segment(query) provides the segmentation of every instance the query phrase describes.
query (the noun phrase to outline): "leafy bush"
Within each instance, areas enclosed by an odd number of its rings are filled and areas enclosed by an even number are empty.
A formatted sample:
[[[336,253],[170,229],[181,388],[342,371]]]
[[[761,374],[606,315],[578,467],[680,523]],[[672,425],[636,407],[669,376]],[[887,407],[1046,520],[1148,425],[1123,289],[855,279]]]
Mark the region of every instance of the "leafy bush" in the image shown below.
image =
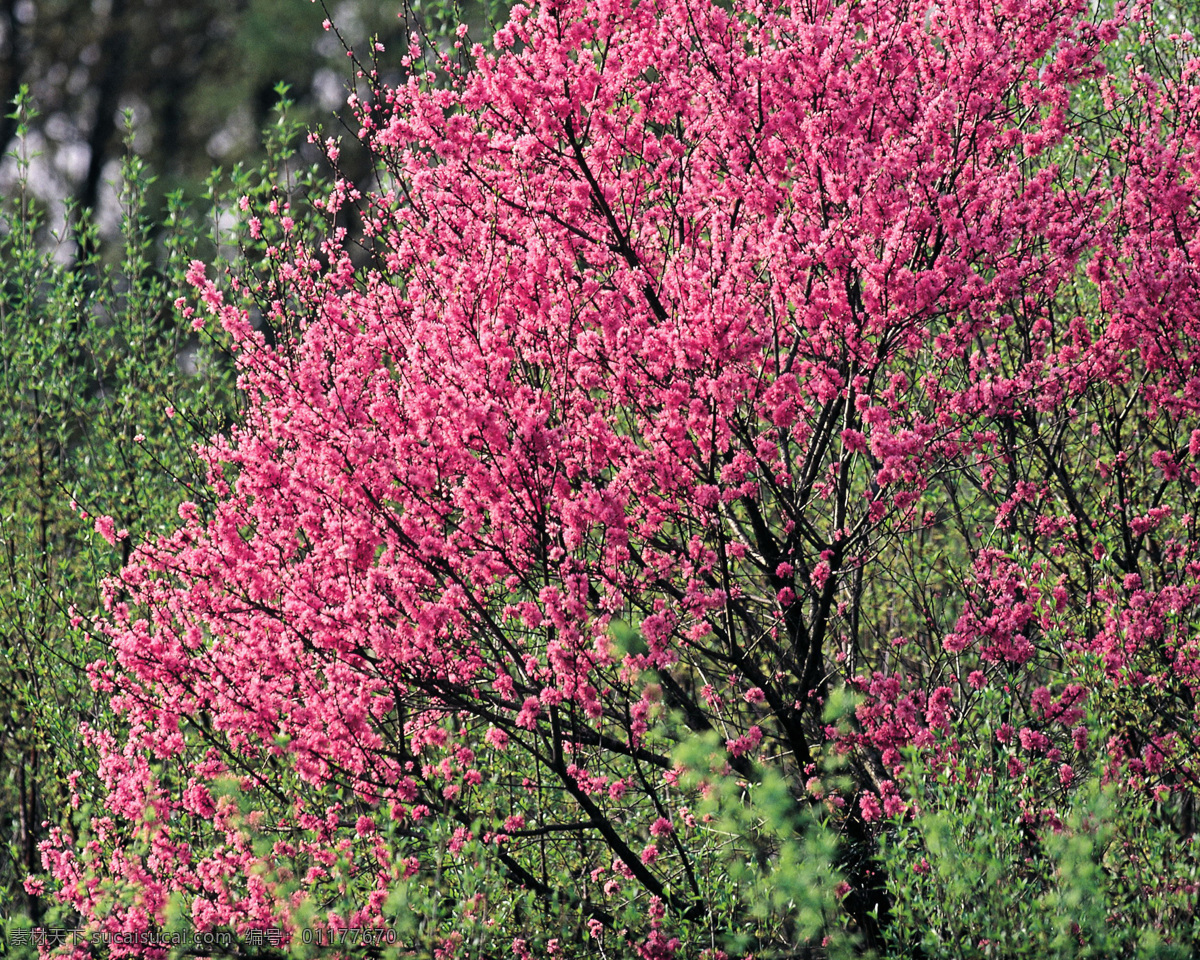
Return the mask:
[[[223,195],[214,177],[207,218],[199,219],[180,195],[171,195],[161,218],[147,207],[151,176],[131,149],[118,185],[123,239],[115,251],[98,241],[94,222],[69,205],[65,213],[67,227],[52,235],[45,210],[29,188],[30,160],[25,132],[34,107],[24,93],[14,107],[21,143],[13,156],[18,190],[0,210],[0,261],[6,266],[0,293],[0,533],[4,569],[0,584],[0,758],[0,804],[4,833],[0,857],[0,913],[10,920],[9,934],[35,921],[65,927],[70,917],[45,903],[39,846],[51,826],[69,826],[75,805],[85,809],[101,788],[91,737],[120,727],[104,696],[89,683],[89,664],[104,663],[111,652],[92,627],[102,608],[99,584],[129,560],[131,543],[138,535],[156,535],[178,521],[176,509],[182,492],[204,497],[205,469],[192,448],[230,424],[235,410],[232,364],[223,338],[203,337],[175,307],[190,257],[198,251],[235,251],[237,239],[220,226],[240,194],[302,197],[309,174],[296,169],[293,145],[299,131],[287,117],[286,101],[268,139],[265,170],[233,173],[233,197]]]
[[[1106,759],[1104,745],[1118,733],[1097,702],[1090,702],[1084,725],[1092,733],[1091,744],[1072,752],[1070,764],[1031,754],[1006,729],[1002,717],[1012,697],[993,689],[947,733],[957,744],[935,768],[914,752],[905,776],[907,810],[896,816],[884,835],[881,861],[893,900],[888,955],[937,957],[1190,957],[1200,936],[1196,917],[1200,855],[1193,832],[1180,827],[1170,796],[1154,802],[1127,786]],[[1089,679],[1098,684],[1107,682],[1098,670]]]

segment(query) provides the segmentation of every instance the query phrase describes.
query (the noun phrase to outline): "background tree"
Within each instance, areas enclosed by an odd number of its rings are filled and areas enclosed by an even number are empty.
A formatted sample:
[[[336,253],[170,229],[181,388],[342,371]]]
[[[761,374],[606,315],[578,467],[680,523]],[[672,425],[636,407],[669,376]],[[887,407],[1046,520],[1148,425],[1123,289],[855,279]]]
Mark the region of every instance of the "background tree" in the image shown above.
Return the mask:
[[[214,164],[256,166],[262,159],[260,131],[266,126],[281,82],[289,85],[295,115],[306,125],[328,125],[345,104],[346,58],[340,38],[320,28],[327,11],[321,5],[285,0],[247,0],[178,4],[155,0],[6,0],[0,7],[0,95],[7,106],[22,88],[28,88],[39,113],[27,121],[27,149],[34,153],[27,189],[53,205],[51,227],[59,224],[63,199],[75,199],[81,209],[102,209],[101,234],[104,240],[117,238],[121,212],[106,186],[118,179],[125,151],[121,116],[131,110],[135,121],[134,150],[156,175],[148,201],[155,212],[167,194],[181,189],[191,200],[199,196]],[[363,44],[372,36],[385,45],[406,44],[411,30],[436,36],[446,23],[467,19],[482,29],[500,10],[497,4],[469,3],[463,8],[438,2],[410,7],[347,2],[335,5],[340,34],[351,43]],[[12,149],[17,130],[15,118],[0,119],[0,155]],[[366,177],[365,158],[349,151],[347,173]],[[10,167],[4,182],[7,190],[12,184]]]
[[[494,46],[389,87],[366,57],[357,124],[381,171],[377,193],[341,180],[318,204],[332,223],[320,250],[297,235],[294,210],[246,201],[247,232],[275,231],[256,296],[271,339],[193,263],[191,321],[220,322],[235,343],[248,404],[244,421],[205,449],[212,503],[184,502],[177,531],[139,544],[107,595],[112,663],[95,675],[123,726],[96,736],[104,808],[43,848],[64,900],[98,930],[282,928],[295,934],[394,929],[402,948],[461,955],[725,953],[786,956],[864,948],[986,955],[949,917],[924,937],[937,901],[909,889],[951,847],[946,824],[962,810],[1008,826],[997,860],[1005,911],[1057,905],[1056,925],[1027,942],[1108,949],[1155,937],[1193,947],[1194,850],[1181,841],[1175,873],[1143,876],[1137,891],[1076,883],[1136,863],[1138,836],[1194,836],[1197,456],[1197,85],[1190,37],[1163,38],[1164,72],[1110,75],[1100,54],[1127,30],[1154,36],[1153,12],[1098,14],[1077,3],[801,4],[774,9],[669,1],[517,7]],[[1084,844],[1103,778],[1120,800],[1108,841]],[[357,267],[334,218],[357,203],[371,261]],[[1081,888],[1116,898],[1104,917],[1083,903]],[[1152,908],[1120,916],[1135,896]]]

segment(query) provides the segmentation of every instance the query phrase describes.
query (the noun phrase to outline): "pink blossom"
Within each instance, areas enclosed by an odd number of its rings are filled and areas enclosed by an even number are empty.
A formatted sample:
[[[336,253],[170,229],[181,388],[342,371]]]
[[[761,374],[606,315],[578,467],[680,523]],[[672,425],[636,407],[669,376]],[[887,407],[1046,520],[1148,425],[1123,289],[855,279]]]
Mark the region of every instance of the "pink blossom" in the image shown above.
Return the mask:
[[[1044,752],[1049,746],[1049,739],[1043,734],[1026,727],[1020,730],[1019,737],[1019,741],[1022,748],[1034,752]]]
[[[103,515],[97,517],[94,522],[94,529],[111,545],[115,546],[118,541],[128,538],[128,531],[125,529],[116,530],[115,523],[111,516]]]

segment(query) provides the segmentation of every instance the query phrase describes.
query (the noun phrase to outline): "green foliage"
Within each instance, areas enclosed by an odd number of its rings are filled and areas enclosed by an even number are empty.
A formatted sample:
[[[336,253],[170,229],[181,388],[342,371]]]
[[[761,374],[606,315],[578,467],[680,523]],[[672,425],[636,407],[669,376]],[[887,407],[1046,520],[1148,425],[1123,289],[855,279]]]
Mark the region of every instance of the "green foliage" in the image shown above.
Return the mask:
[[[1094,751],[1076,758],[1071,776],[1064,777],[1060,761],[1031,756],[1015,741],[1000,743],[996,736],[1011,697],[997,689],[982,694],[970,722],[960,721],[950,737],[961,748],[941,765],[921,761],[914,752],[906,769],[911,811],[892,819],[881,839],[881,858],[893,903],[887,956],[941,958],[1192,957],[1200,940],[1196,888],[1200,873],[1200,853],[1193,838],[1181,834],[1168,805],[1121,785]],[[1110,732],[1094,702],[1084,725],[1101,744]],[[1020,771],[1007,768],[1011,760],[1022,762]]]
[[[777,770],[754,768],[746,776],[728,768],[728,755],[719,737],[714,732],[685,738],[673,757],[683,772],[678,785],[685,792],[699,790],[704,800],[689,811],[688,825],[695,858],[703,866],[695,871],[702,890],[697,902],[704,907],[703,928],[725,930],[725,940],[713,945],[735,956],[790,956],[813,948],[834,931],[825,944],[830,957],[850,955],[853,941],[836,930],[838,887],[836,826],[825,810],[794,793],[794,787]],[[826,770],[827,783],[840,783],[836,769]]]
[[[169,195],[161,216],[150,207],[153,177],[130,148],[119,181],[122,244],[118,258],[100,255],[95,223],[69,205],[66,228],[44,246],[46,214],[30,189],[29,125],[36,114],[24,91],[13,113],[21,135],[15,155],[19,189],[0,211],[0,260],[6,268],[0,290],[0,840],[0,911],[14,926],[63,920],[43,898],[25,892],[23,882],[42,871],[38,844],[45,836],[43,821],[70,829],[74,793],[86,802],[96,783],[93,754],[80,738],[80,726],[114,727],[106,695],[91,690],[85,666],[108,655],[103,639],[92,627],[106,604],[100,584],[123,564],[139,539],[171,527],[180,500],[204,501],[206,479],[192,446],[229,425],[236,413],[233,367],[219,331],[194,329],[177,307],[189,261],[205,251],[219,264],[229,296],[254,307],[255,277],[238,280],[230,262],[248,245],[256,249],[252,261],[270,265],[264,254],[270,235],[254,241],[235,215],[239,197],[293,204],[301,211],[310,193],[321,189],[312,170],[298,165],[295,145],[303,133],[284,99],[267,137],[267,159],[260,169],[212,176],[203,217],[177,193]],[[113,545],[92,529],[95,517],[112,516],[119,538]]]

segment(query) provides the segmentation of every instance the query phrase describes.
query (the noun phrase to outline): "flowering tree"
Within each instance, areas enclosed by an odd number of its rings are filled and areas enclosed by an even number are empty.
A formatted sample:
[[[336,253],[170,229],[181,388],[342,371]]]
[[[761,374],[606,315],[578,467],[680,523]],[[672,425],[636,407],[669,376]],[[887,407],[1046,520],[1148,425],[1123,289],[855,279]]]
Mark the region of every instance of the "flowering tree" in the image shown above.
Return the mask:
[[[182,504],[176,533],[137,545],[122,578],[109,584],[111,659],[92,672],[124,717],[123,731],[93,731],[108,797],[77,838],[61,834],[43,853],[67,900],[98,929],[128,931],[184,921],[200,929],[285,930],[294,948],[363,928],[448,956],[772,954],[890,944],[898,856],[875,858],[881,824],[915,824],[931,801],[916,770],[975,791],[985,774],[1017,809],[1026,864],[1042,836],[1062,832],[1079,783],[1107,780],[1192,834],[1199,561],[1194,513],[1200,454],[1196,182],[1200,91],[1187,35],[1161,39],[1162,70],[1104,63],[1126,26],[1158,42],[1150,10],[1100,17],[1079,1],[718,4],[705,0],[551,0],[514,15],[467,68],[446,54],[426,73],[414,40],[408,84],[390,89],[365,72],[358,135],[378,158],[380,187],[366,196],[345,182],[319,201],[332,223],[321,251],[294,242],[288,209],[247,209],[249,233],[277,233],[259,295],[272,343],[193,264],[197,327],[214,318],[234,339],[248,404],[243,424],[207,447],[212,501]],[[357,208],[369,258],[345,246],[337,218]],[[1187,885],[1157,891],[1186,915]]]

